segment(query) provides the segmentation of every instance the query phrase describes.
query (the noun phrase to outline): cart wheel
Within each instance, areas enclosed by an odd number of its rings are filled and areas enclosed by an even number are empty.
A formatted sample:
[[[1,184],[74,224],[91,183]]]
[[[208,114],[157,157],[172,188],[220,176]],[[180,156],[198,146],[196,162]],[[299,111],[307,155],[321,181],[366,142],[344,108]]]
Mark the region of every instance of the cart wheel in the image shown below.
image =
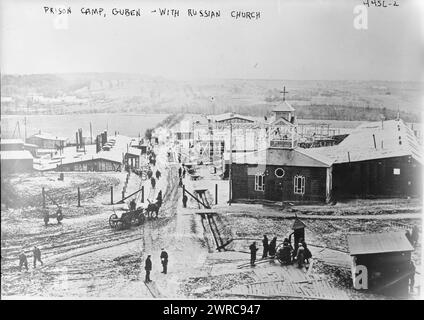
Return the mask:
[[[109,219],[109,224],[111,228],[117,228],[117,220],[118,218],[117,213],[116,215],[115,213],[111,215]]]

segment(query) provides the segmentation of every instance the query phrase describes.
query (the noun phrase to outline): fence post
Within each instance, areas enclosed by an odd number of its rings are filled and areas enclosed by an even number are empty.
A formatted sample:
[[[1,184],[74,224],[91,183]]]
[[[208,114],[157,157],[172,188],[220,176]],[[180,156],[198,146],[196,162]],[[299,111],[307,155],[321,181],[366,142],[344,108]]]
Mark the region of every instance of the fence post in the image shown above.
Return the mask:
[[[80,204],[80,187],[76,188],[78,189],[78,207],[82,206]]]
[[[113,204],[113,186],[110,187],[111,193],[111,204]]]
[[[215,203],[217,206],[218,202],[218,184],[215,184]]]
[[[42,187],[42,197],[43,199],[42,204],[44,210],[46,208],[45,193],[45,189],[46,188]]]
[[[142,190],[141,193],[142,195],[141,202],[144,203],[144,186],[142,186]]]

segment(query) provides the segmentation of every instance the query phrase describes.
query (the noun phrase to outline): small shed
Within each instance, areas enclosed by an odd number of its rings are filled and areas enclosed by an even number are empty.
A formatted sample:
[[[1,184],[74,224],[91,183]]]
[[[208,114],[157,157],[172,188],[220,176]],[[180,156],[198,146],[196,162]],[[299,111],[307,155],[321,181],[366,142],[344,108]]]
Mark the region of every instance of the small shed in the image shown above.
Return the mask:
[[[368,281],[368,289],[376,292],[393,296],[408,296],[409,270],[411,258],[411,253],[414,249],[403,231],[391,232],[347,235],[350,256],[353,256],[353,268],[360,265],[367,267]]]

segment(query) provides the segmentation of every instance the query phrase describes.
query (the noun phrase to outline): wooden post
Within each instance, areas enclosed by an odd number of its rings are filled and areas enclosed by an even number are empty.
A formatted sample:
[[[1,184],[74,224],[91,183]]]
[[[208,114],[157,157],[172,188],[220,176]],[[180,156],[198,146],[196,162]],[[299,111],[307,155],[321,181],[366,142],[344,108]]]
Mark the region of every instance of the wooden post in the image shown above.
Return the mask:
[[[231,206],[232,194],[232,124],[230,121],[230,152],[229,169],[229,199],[228,203],[230,207]]]
[[[144,186],[142,186],[142,190],[141,193],[142,195],[141,202],[144,203]]]
[[[375,149],[377,149],[376,145],[376,141],[374,133],[372,136],[373,136],[373,140]]]
[[[215,184],[215,203],[217,206],[218,202],[218,184]]]
[[[80,187],[77,188],[78,192],[78,207],[82,206],[80,204]]]
[[[126,198],[125,197],[125,191],[122,191],[122,199]]]
[[[185,185],[183,184],[182,188],[183,186],[183,197],[185,194]]]
[[[45,193],[45,189],[46,188],[42,187],[42,196],[43,200],[42,205],[44,210],[46,208]]]
[[[113,204],[113,186],[110,187],[111,193],[111,204]]]

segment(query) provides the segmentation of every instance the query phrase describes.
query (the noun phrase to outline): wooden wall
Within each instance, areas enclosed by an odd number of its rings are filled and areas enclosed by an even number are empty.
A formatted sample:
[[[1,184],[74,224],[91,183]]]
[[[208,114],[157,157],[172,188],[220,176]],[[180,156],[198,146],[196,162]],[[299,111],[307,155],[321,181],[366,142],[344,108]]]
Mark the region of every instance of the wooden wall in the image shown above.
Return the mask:
[[[404,157],[398,157],[340,164],[334,164],[333,169],[333,192],[338,198],[373,197],[420,196],[422,193],[422,178],[421,174],[422,166],[415,160],[411,157],[406,156]],[[395,168],[400,170],[400,174],[395,176],[394,172]]]
[[[96,159],[94,160],[65,164],[58,166],[57,171],[94,171],[98,172],[115,171],[121,171],[121,164],[103,159]]]
[[[275,201],[304,201],[315,201],[324,202],[326,197],[326,168],[310,167],[266,166],[266,173],[264,178],[265,184],[265,191],[255,191],[255,174],[248,175],[248,168],[255,168],[255,165],[239,164],[232,164],[233,193],[233,199],[263,199]],[[305,192],[303,196],[294,194],[294,176],[301,175],[305,177]],[[283,178],[277,178],[275,175],[275,169],[283,167],[285,174]],[[283,184],[283,192],[281,189],[281,181]]]

